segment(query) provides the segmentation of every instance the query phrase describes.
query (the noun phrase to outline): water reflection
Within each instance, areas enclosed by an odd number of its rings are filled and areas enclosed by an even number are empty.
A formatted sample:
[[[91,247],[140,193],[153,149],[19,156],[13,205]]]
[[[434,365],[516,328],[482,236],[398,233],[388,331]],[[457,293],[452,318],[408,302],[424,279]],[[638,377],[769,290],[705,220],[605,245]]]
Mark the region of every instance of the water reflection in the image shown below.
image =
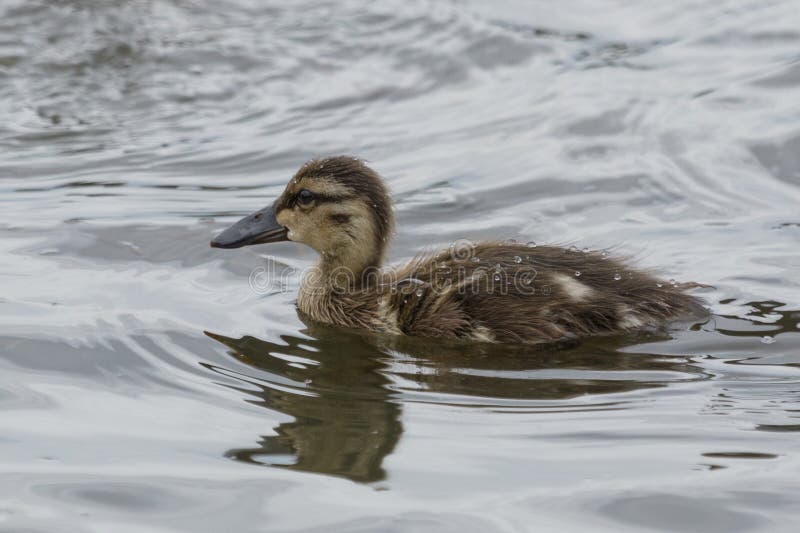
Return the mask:
[[[686,357],[622,353],[619,348],[644,340],[636,337],[608,338],[576,345],[550,346],[546,348],[454,343],[348,332],[308,323],[306,338],[284,335],[280,344],[248,336],[237,339],[206,332],[208,336],[225,345],[233,358],[251,368],[242,372],[219,366],[207,365],[213,370],[244,383],[235,388],[248,396],[248,402],[291,416],[293,421],[280,423],[271,434],[260,436],[256,445],[232,449],[225,455],[239,461],[340,476],[360,482],[374,482],[387,477],[382,462],[395,448],[403,432],[402,405],[413,401],[487,409],[541,412],[572,410],[625,408],[629,398],[594,397],[664,386],[670,383],[706,379],[706,374]]]
[[[305,338],[282,336],[285,346],[248,336],[237,339],[206,333],[211,337],[229,347],[231,356],[260,371],[257,378],[239,377],[257,388],[240,390],[258,398],[249,402],[293,416],[294,421],[283,423],[274,429],[276,435],[262,436],[255,447],[231,449],[226,455],[237,460],[342,476],[362,482],[376,481],[386,477],[381,462],[394,448],[402,432],[399,403],[393,402],[380,352],[357,335],[342,333],[334,337]]]
[[[797,333],[800,328],[800,311],[787,310],[781,309],[787,304],[771,300],[769,301],[753,301],[743,304],[750,308],[750,312],[744,317],[736,315],[719,315],[724,321],[715,323],[715,330],[724,335],[736,337],[749,337],[767,334],[773,339],[780,334]],[[731,303],[730,299],[721,303]]]

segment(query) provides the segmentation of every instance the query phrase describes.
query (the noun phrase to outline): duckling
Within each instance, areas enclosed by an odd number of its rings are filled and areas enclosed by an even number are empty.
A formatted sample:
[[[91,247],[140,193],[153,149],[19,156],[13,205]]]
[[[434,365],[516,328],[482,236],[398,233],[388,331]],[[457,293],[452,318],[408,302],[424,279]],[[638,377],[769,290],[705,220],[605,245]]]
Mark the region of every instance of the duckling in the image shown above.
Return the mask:
[[[405,266],[383,268],[387,247],[394,225],[390,196],[380,176],[356,157],[338,156],[310,160],[300,168],[274,203],[240,220],[211,240],[211,247],[231,248],[290,240],[308,245],[320,254],[319,263],[303,275],[296,304],[300,312],[312,321],[391,334],[503,343],[541,343],[586,336],[618,334],[643,329],[652,329],[686,315],[703,314],[701,301],[684,290],[695,285],[665,282],[602,251],[584,251],[556,246],[490,241],[480,242],[460,241],[439,252],[421,254]]]

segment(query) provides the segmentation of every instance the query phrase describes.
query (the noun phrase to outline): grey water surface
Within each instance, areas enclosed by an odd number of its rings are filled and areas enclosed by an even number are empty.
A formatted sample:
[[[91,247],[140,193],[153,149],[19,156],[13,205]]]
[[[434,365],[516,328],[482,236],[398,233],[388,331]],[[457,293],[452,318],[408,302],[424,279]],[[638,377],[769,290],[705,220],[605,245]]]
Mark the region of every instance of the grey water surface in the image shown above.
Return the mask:
[[[658,531],[698,532],[795,531],[800,520],[800,5],[796,0],[635,2],[605,0],[408,2],[201,0],[0,0],[0,531],[138,532],[205,531],[585,532]],[[290,243],[224,251],[209,248],[208,239],[238,217],[267,204],[306,158],[340,152],[363,157],[385,177],[395,196],[398,231],[390,256],[394,262],[459,239],[502,238],[617,250],[670,278],[712,285],[699,292],[714,313],[708,321],[677,325],[670,331],[531,349],[384,338],[303,324],[292,306],[301,270],[314,262],[312,251]]]

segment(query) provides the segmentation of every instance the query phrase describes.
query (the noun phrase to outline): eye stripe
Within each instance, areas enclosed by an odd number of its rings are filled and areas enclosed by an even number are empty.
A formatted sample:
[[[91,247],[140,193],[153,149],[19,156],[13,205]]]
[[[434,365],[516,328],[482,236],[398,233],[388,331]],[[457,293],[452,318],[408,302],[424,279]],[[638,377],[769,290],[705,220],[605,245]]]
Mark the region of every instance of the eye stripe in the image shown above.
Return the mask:
[[[339,202],[358,198],[357,194],[330,195],[317,193],[309,189],[314,195],[314,199],[316,203]],[[298,204],[296,193],[284,199],[279,199],[274,207],[276,212],[287,208],[291,208]]]
[[[345,200],[352,199],[356,197],[355,195],[331,195],[319,194],[311,191],[314,195],[314,200],[316,203],[335,202],[340,202]],[[298,202],[297,195],[294,195],[290,201],[290,205],[296,205]]]
[[[344,214],[337,213],[330,215],[330,219],[334,222],[338,224],[346,224],[350,222],[351,216],[348,214]]]
[[[355,198],[355,195],[330,195],[320,194],[315,196],[319,201],[326,202],[335,202],[342,201]]]

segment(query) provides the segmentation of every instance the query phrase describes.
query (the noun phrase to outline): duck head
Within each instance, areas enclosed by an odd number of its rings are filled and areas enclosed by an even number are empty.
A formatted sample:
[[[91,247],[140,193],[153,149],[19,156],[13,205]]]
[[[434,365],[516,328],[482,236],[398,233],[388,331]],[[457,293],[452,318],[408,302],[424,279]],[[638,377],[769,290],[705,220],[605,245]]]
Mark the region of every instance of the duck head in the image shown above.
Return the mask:
[[[226,248],[238,248],[243,246],[283,241],[292,241],[308,245],[321,255],[323,266],[350,268],[354,272],[361,272],[367,268],[380,266],[393,228],[393,218],[389,194],[379,175],[358,159],[344,156],[310,160],[300,168],[274,203],[247,216],[215,237],[211,242],[211,247]]]

